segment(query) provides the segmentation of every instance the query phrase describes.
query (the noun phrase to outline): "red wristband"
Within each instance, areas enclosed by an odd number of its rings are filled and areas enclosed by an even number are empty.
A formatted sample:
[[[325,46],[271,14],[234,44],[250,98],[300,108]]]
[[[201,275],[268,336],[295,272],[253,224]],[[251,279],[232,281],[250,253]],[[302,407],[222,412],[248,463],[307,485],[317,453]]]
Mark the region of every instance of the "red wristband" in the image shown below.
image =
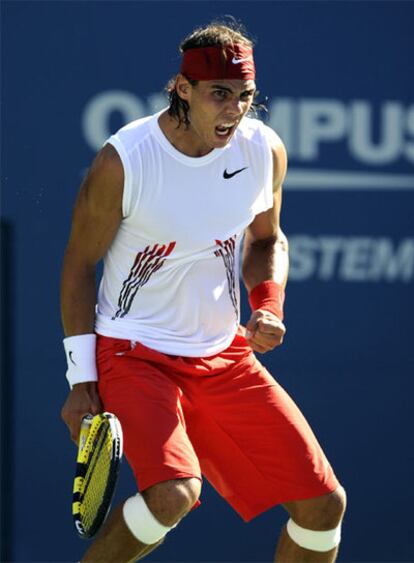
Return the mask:
[[[285,293],[282,286],[271,280],[266,280],[254,287],[249,294],[249,302],[252,310],[262,309],[270,312],[277,316],[281,320],[283,320],[283,306],[285,297]]]

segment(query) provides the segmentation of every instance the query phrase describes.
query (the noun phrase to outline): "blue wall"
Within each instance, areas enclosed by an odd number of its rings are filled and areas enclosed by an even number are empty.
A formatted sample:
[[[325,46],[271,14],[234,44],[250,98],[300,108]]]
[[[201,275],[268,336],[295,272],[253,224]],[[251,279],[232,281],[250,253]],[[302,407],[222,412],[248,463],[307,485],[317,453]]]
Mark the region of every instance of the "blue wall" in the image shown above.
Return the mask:
[[[14,223],[12,291],[10,314],[13,405],[12,514],[11,559],[20,562],[77,560],[86,546],[75,537],[70,514],[71,488],[75,451],[58,413],[67,393],[58,297],[60,267],[75,195],[82,176],[105,136],[128,120],[154,110],[164,103],[160,91],[179,66],[178,43],[193,27],[226,13],[240,18],[257,39],[258,87],[269,100],[268,122],[278,130],[289,148],[290,164],[284,199],[283,226],[291,242],[291,280],[287,290],[286,317],[288,332],[285,345],[263,360],[296,400],[312,424],[348,493],[350,506],[345,521],[340,561],[414,561],[412,476],[414,472],[412,417],[414,362],[413,339],[414,221],[414,35],[414,3],[404,2],[71,2],[3,2],[3,107],[2,218]],[[201,505],[149,559],[156,561],[269,561],[285,514],[277,507],[246,526],[206,483]],[[117,498],[128,495],[134,490],[131,476],[125,463]]]

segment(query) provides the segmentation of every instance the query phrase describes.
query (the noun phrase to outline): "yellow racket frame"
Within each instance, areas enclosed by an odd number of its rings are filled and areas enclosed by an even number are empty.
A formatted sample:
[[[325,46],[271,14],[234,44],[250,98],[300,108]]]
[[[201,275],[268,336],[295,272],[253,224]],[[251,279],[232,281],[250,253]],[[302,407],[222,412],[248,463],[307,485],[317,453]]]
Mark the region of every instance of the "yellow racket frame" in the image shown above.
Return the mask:
[[[73,490],[72,513],[76,529],[80,537],[85,538],[92,537],[98,531],[99,527],[94,527],[91,532],[85,529],[81,520],[84,515],[84,508],[82,504],[85,483],[86,469],[94,448],[95,440],[100,430],[102,424],[106,424],[110,427],[111,433],[116,442],[111,446],[112,452],[112,456],[116,458],[116,474],[114,481],[113,488],[115,488],[117,473],[119,469],[119,463],[122,457],[122,430],[119,421],[113,414],[105,412],[94,416],[88,415],[83,418],[81,425],[79,438],[77,458],[77,471],[74,481]],[[109,494],[111,500],[113,492]]]

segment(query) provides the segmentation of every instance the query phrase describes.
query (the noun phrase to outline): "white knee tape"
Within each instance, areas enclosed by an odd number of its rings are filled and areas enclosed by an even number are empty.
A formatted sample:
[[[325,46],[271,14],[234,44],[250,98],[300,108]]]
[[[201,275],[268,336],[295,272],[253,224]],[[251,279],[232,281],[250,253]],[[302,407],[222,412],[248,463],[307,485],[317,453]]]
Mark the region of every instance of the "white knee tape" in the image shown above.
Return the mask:
[[[331,550],[339,545],[341,538],[341,525],[334,529],[326,531],[315,531],[304,528],[298,525],[290,518],[287,524],[287,531],[290,537],[296,544],[305,549],[320,552],[326,552]]]
[[[124,504],[123,509],[123,517],[131,533],[142,543],[150,545],[156,543],[161,539],[175,526],[169,527],[162,525],[154,516],[149,509],[142,495],[138,493],[134,496],[129,498]]]

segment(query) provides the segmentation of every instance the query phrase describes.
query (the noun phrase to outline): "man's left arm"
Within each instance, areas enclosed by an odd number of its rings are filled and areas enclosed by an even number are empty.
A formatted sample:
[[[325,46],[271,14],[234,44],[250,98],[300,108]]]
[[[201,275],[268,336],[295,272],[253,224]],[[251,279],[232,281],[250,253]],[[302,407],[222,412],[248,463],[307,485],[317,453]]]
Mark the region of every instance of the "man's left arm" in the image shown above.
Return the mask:
[[[276,139],[272,144],[273,164],[273,208],[257,215],[246,231],[244,241],[242,271],[243,280],[249,295],[249,299],[252,309],[252,314],[246,326],[246,337],[253,350],[260,353],[268,352],[282,343],[286,330],[283,324],[283,311],[284,291],[287,281],[289,264],[287,240],[280,226],[280,215],[282,200],[282,185],[287,169],[287,157],[285,149],[281,141]]]

